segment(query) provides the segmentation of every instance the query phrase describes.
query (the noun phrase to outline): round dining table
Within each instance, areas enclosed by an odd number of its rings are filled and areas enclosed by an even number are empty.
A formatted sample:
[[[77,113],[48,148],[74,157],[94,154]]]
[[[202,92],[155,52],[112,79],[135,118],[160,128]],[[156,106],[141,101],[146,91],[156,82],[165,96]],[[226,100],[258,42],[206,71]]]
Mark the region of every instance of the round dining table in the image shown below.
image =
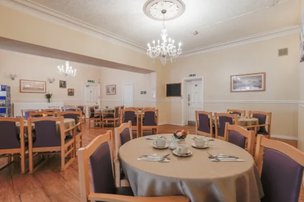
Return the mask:
[[[164,149],[155,149],[152,143],[156,135],[152,135],[134,139],[129,141],[120,147],[119,152],[119,156],[123,170],[130,183],[133,193],[138,196],[186,195],[192,202],[211,202],[215,201],[222,202],[234,202],[238,201],[245,202],[252,202],[259,201],[263,194],[261,182],[252,156],[245,150],[235,145],[228,142],[216,139],[209,139],[209,147],[204,149],[199,149],[192,147],[193,143],[193,138],[197,135],[188,135],[182,143],[187,145],[192,153],[192,155],[187,157],[181,157],[174,155],[172,151],[168,148]],[[209,158],[210,154],[216,155],[221,154],[236,156],[243,161],[229,162],[213,161]],[[170,161],[146,161],[138,160],[139,156],[152,154],[160,156],[169,154]],[[172,138],[172,134],[157,134],[166,137],[168,144]]]

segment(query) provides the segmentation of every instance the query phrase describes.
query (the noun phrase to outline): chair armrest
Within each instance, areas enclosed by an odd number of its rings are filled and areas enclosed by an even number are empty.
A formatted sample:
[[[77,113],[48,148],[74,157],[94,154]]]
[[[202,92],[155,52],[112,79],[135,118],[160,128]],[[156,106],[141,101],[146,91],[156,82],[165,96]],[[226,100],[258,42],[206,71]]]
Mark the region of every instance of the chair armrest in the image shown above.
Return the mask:
[[[81,123],[79,122],[73,126],[69,127],[69,128],[64,130],[64,134],[65,133],[69,132],[73,130],[79,126],[80,126]]]
[[[90,193],[88,197],[89,200],[97,200],[113,202],[173,202],[171,201],[178,202],[189,202],[190,200],[184,196],[171,196],[153,197],[137,197],[121,195],[111,194],[94,193]]]

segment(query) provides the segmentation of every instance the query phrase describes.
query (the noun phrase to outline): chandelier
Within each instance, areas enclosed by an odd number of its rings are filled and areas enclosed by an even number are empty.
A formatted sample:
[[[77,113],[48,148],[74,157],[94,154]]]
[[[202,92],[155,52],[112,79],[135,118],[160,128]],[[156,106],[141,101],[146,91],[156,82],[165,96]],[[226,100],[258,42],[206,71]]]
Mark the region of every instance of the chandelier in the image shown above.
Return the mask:
[[[73,68],[74,67],[70,66],[69,61],[65,61],[65,66],[63,65],[58,65],[57,68],[59,72],[60,73],[65,75],[66,76],[71,76],[75,77],[76,75],[77,69],[73,69]]]
[[[161,64],[166,64],[167,60],[173,61],[173,58],[178,57],[183,52],[181,47],[182,43],[175,44],[175,40],[169,37],[167,30],[165,26],[165,20],[170,20],[175,18],[181,15],[184,11],[185,7],[182,1],[178,0],[149,0],[144,6],[144,11],[147,16],[153,19],[162,20],[163,24],[163,27],[160,34],[161,38],[160,40],[153,40],[152,43],[147,43],[147,53],[151,58],[155,58],[160,57]]]

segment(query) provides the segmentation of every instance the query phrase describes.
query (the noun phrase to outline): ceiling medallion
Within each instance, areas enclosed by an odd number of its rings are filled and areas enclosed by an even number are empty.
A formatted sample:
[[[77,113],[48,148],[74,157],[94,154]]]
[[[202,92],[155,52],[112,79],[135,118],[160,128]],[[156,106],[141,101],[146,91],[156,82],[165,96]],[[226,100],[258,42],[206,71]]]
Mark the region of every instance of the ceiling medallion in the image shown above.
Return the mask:
[[[181,15],[185,11],[185,7],[182,1],[178,0],[148,0],[145,5],[143,9],[146,15],[151,18],[157,20],[162,20],[163,27],[160,34],[161,38],[160,40],[153,40],[152,43],[147,43],[147,55],[152,58],[160,57],[161,64],[166,64],[168,58],[172,63],[173,58],[177,57],[182,54],[181,42],[178,43],[178,45],[175,45],[175,40],[169,37],[164,21],[174,19]]]
[[[185,4],[180,0],[148,0],[145,4],[143,8],[145,14],[149,17],[155,20],[161,20],[161,21],[165,20],[165,21],[174,19],[178,17],[184,13],[185,9]],[[162,10],[166,10],[165,16],[162,11]]]

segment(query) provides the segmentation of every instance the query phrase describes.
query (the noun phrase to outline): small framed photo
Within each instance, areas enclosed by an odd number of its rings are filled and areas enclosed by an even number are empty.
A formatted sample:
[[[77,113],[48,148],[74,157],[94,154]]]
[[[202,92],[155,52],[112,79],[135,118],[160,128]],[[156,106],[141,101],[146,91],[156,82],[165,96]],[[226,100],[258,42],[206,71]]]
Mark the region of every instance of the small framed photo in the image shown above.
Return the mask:
[[[115,95],[116,93],[116,85],[106,85],[106,95]]]
[[[230,81],[231,92],[241,92],[260,91],[265,91],[265,85],[266,75],[265,71],[260,73],[243,74],[239,75],[231,75],[231,83]]]
[[[74,88],[68,88],[67,90],[68,96],[74,96]]]
[[[20,92],[23,93],[45,93],[46,91],[46,81],[29,80],[22,80],[21,78],[20,83]]]
[[[62,88],[66,88],[66,81],[64,80],[59,80],[59,87]]]

